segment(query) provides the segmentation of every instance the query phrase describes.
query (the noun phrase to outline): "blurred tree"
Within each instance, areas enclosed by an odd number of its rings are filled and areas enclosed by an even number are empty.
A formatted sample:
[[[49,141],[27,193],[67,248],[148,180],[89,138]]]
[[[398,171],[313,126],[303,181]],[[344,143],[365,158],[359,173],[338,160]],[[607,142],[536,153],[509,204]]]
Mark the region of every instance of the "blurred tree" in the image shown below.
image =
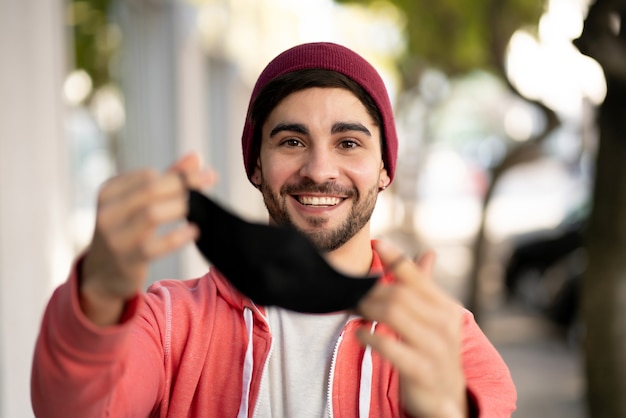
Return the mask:
[[[406,81],[411,85],[416,83],[415,76],[419,75],[419,67],[435,65],[450,76],[471,71],[479,68],[494,71],[504,77],[503,65],[508,42],[512,34],[519,28],[536,25],[543,10],[544,0],[447,0],[436,2],[424,0],[388,0],[405,14],[407,23],[406,28],[408,47],[402,64]],[[339,0],[340,3],[358,2],[372,4],[374,8],[382,0]]]
[[[118,130],[122,120],[124,111],[121,101],[121,93],[117,88],[117,81],[113,72],[114,64],[122,42],[122,32],[117,23],[111,18],[110,13],[113,0],[67,0],[65,11],[65,21],[71,44],[70,50],[72,55],[73,70],[80,70],[86,72],[91,82],[91,89],[78,106],[86,108],[103,135],[108,154],[111,159],[111,164],[115,167],[118,154]],[[88,160],[84,155],[76,156],[75,164],[84,164]],[[111,173],[107,170],[103,170],[102,175],[107,178]],[[88,151],[78,150],[79,146],[75,144],[78,148],[74,151],[80,154]],[[86,144],[83,137],[82,144]],[[82,140],[77,139],[77,143]]]
[[[598,124],[600,136],[597,157],[593,207],[587,233],[587,247],[589,262],[583,283],[582,300],[582,318],[585,325],[585,356],[589,412],[592,418],[626,418],[626,313],[626,50],[626,0],[596,0],[589,10],[581,37],[574,42],[581,52],[595,59],[603,68],[607,85],[607,93],[604,103],[599,107]]]
[[[67,3],[65,18],[67,25],[70,29],[73,42],[73,56],[75,68],[85,70],[89,75],[92,81],[94,91],[111,82],[110,63],[121,42],[121,34],[118,27],[112,23],[108,16],[111,0],[72,0]]]
[[[437,67],[451,77],[479,69],[490,72],[505,82],[513,93],[534,104],[545,114],[545,129],[529,141],[515,144],[499,163],[491,168],[489,185],[483,199],[483,207],[480,225],[472,250],[473,257],[471,270],[468,277],[469,287],[466,304],[479,321],[481,312],[480,297],[480,277],[487,247],[485,232],[486,211],[498,181],[507,170],[518,164],[531,161],[539,156],[542,142],[560,123],[554,111],[540,102],[524,98],[508,80],[505,66],[508,43],[513,33],[519,28],[535,28],[544,9],[544,0],[449,0],[434,2],[427,0],[387,0],[406,14],[407,51],[400,64],[404,86],[409,88],[417,84],[422,71],[430,66]],[[359,3],[377,7],[381,0],[335,0],[339,3]]]

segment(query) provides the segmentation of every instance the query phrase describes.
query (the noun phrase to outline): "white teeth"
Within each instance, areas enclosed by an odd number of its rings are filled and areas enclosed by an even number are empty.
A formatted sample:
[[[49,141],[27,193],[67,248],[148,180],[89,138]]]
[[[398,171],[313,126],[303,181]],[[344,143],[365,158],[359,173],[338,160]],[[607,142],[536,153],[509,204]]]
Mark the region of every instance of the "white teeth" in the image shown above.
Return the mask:
[[[336,205],[340,203],[341,199],[336,197],[332,197],[310,196],[300,196],[298,199],[301,204],[313,206],[332,206]]]

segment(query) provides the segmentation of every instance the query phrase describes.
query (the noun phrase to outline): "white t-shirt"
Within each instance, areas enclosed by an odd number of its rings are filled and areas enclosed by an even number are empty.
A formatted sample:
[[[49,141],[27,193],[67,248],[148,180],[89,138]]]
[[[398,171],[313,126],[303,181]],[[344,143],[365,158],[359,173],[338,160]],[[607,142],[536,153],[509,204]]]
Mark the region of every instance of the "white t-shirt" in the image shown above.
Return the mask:
[[[266,308],[273,339],[273,343],[268,365],[262,377],[259,398],[255,418],[280,418],[284,417],[313,418],[328,417],[329,383],[329,372],[334,349],[341,331],[349,318],[349,313],[317,314],[303,314],[276,307]]]

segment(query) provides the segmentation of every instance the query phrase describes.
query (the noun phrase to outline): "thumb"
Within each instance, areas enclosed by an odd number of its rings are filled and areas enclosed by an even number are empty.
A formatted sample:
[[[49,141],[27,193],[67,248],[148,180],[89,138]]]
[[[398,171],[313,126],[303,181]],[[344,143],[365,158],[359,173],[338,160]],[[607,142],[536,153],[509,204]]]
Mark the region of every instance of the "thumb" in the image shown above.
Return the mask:
[[[171,165],[168,171],[179,174],[183,180],[186,186],[192,189],[202,190],[203,188],[213,186],[216,182],[218,177],[216,172],[210,169],[202,169],[202,161],[200,155],[196,152],[187,153]]]
[[[189,152],[180,158],[171,165],[168,171],[183,173],[187,173],[201,170],[200,169],[202,164],[200,155],[196,152]]]

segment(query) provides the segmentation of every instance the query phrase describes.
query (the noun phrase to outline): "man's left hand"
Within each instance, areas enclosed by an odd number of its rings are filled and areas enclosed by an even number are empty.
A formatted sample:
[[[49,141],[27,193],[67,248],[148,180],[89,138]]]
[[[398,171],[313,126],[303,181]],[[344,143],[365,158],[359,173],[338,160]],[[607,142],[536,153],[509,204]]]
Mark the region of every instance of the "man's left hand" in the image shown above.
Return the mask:
[[[468,411],[465,380],[461,362],[462,307],[431,279],[435,257],[434,252],[428,252],[416,262],[402,255],[401,251],[389,243],[381,241],[375,246],[386,270],[391,271],[396,280],[389,284],[379,284],[359,303],[358,312],[367,319],[384,324],[393,330],[400,338],[369,332],[369,328],[359,330],[358,336],[362,344],[370,346],[398,370],[400,377],[401,402],[406,412],[413,417],[426,418],[458,418],[467,417]]]

